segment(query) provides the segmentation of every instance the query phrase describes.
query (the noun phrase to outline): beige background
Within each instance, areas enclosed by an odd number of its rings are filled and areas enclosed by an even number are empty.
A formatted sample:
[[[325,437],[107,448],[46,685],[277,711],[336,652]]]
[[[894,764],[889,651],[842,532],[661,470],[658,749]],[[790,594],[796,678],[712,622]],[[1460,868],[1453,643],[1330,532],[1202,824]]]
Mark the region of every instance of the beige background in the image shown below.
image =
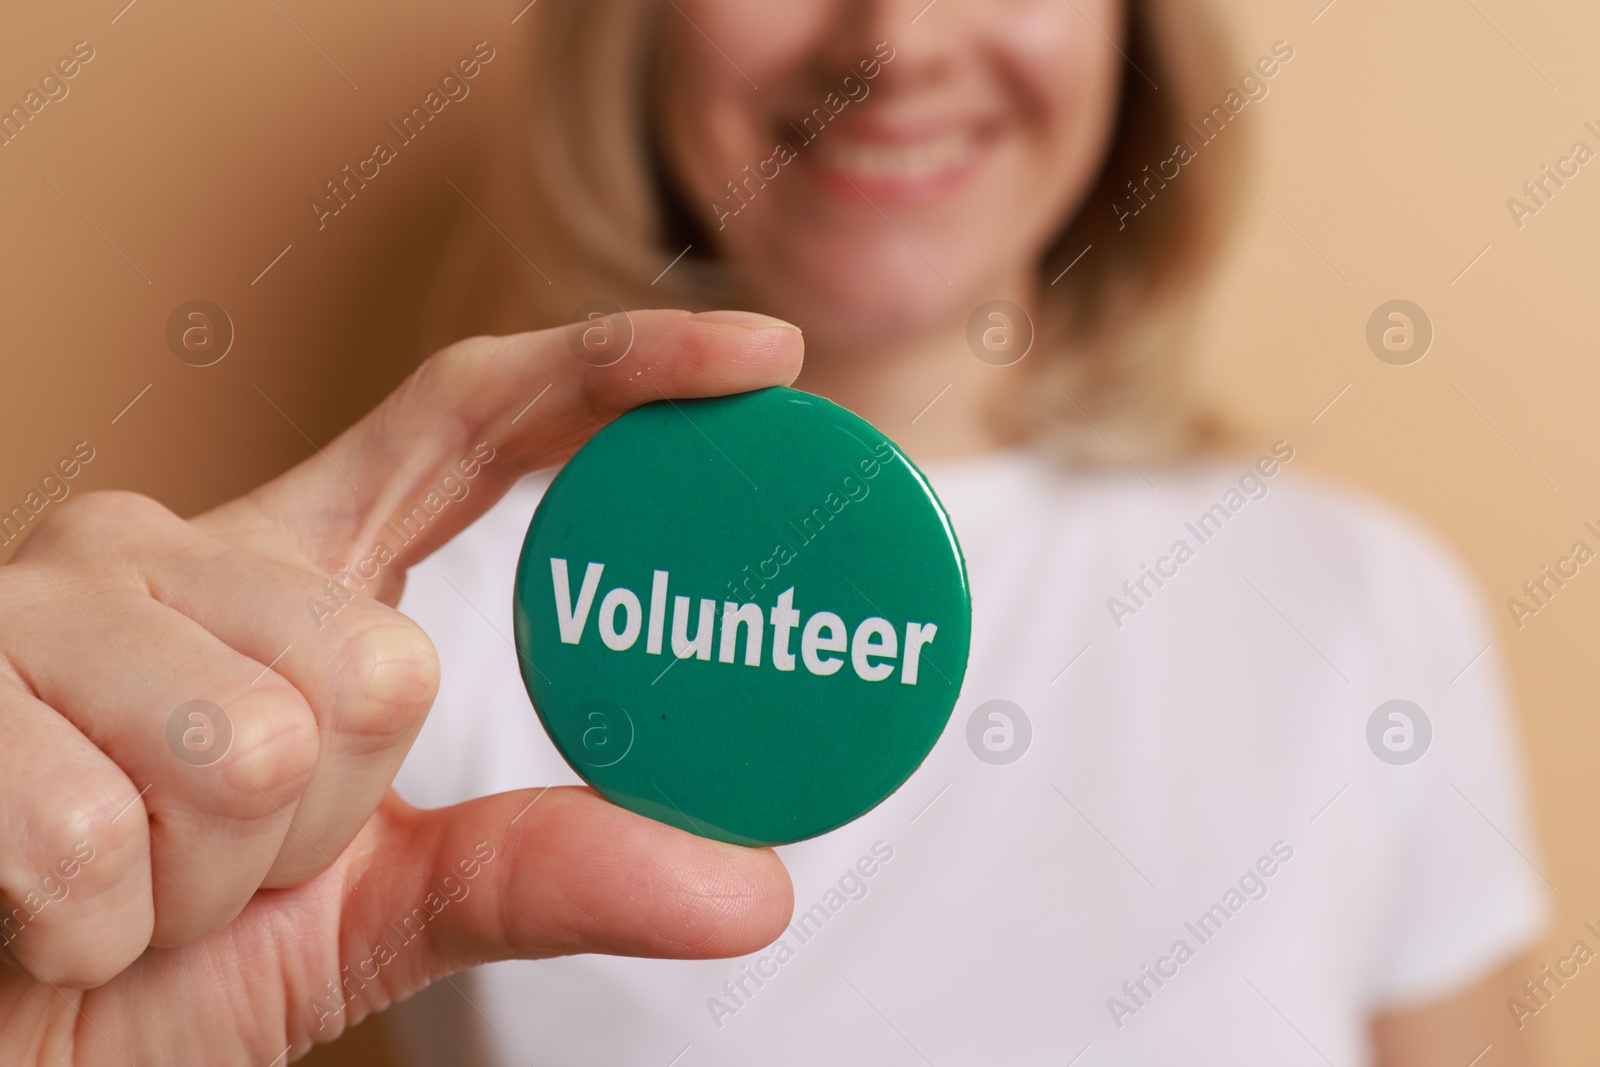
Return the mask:
[[[98,453],[74,487],[133,487],[188,513],[244,490],[305,454],[381,396],[426,352],[415,313],[451,225],[477,181],[473,148],[502,133],[526,51],[511,21],[521,2],[353,4],[332,12],[305,0],[248,3],[226,11],[191,0],[98,1],[0,14],[0,103],[10,104],[77,40],[89,40],[98,55],[0,156],[0,505],[8,509],[76,441],[88,439]],[[1545,875],[1557,886],[1558,920],[1537,962],[1553,962],[1600,914],[1597,658],[1588,653],[1600,628],[1600,565],[1588,567],[1518,632],[1503,602],[1581,536],[1584,519],[1600,519],[1600,425],[1589,415],[1600,381],[1594,355],[1600,162],[1592,163],[1519,231],[1504,204],[1532,176],[1600,124],[1600,10],[1576,0],[1415,0],[1409,3],[1225,0],[1239,70],[1281,38],[1298,54],[1234,127],[1254,140],[1239,227],[1215,280],[1201,335],[1203,387],[1257,439],[1290,438],[1307,466],[1407,506],[1451,542],[1473,567],[1501,625],[1494,645],[1510,664],[1533,775]],[[478,39],[499,49],[464,103],[454,104],[321,233],[305,202]],[[1561,1067],[1589,1067],[1600,1053],[1600,973],[1586,969],[1531,1023]],[[232,353],[201,371],[176,361],[163,341],[168,313],[195,296],[223,303],[239,330]],[[1422,305],[1437,329],[1431,352],[1410,368],[1382,364],[1365,347],[1365,321],[1377,304],[1401,296]],[[321,1062],[383,1062],[370,1025]]]

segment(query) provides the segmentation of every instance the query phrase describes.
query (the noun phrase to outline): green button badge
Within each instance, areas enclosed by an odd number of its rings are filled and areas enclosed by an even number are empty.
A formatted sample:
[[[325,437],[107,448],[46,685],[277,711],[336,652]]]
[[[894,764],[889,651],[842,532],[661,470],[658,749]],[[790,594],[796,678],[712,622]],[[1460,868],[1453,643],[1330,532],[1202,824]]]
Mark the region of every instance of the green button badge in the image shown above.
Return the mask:
[[[699,835],[751,846],[787,843],[825,833],[867,812],[896,790],[925,759],[947,722],[965,674],[970,635],[970,600],[964,564],[954,530],[927,481],[898,447],[868,423],[827,400],[792,389],[774,388],[732,397],[654,402],[611,423],[580,450],[554,478],[531,522],[519,561],[514,600],[515,633],[523,679],[546,729],[572,768],[611,802]]]

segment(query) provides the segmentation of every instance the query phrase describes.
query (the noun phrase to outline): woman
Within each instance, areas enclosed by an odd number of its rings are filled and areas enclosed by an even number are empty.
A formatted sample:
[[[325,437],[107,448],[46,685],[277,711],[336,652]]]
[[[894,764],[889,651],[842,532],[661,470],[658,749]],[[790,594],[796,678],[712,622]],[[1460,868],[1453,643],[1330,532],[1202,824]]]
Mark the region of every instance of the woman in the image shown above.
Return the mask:
[[[270,1062],[298,1055],[360,1017],[472,963],[596,952],[702,961],[667,963],[592,956],[490,967],[413,1002],[414,1050],[431,1062],[1326,1062],[1396,1065],[1530,1062],[1507,1024],[1513,957],[1537,935],[1543,899],[1512,842],[1525,832],[1499,683],[1479,619],[1460,574],[1410,528],[1366,504],[1296,482],[1294,430],[1250,445],[1236,462],[1183,458],[1206,435],[1172,360],[1173,301],[1213,237],[1228,136],[1184,132],[1185,116],[1223,115],[1294,59],[1288,42],[1219,84],[1188,13],[1144,4],[772,4],[680,0],[535,7],[529,30],[546,50],[532,173],[506,168],[506,184],[540,241],[471,284],[471,321],[556,322],[585,301],[756,309],[791,323],[747,311],[631,312],[635,355],[604,368],[574,357],[561,330],[454,344],[361,423],[284,477],[189,524],[126,494],[70,500],[0,574],[7,662],[0,886],[27,904],[7,932],[0,1049],[6,1062]],[[713,395],[786,382],[797,382],[869,417],[926,466],[964,542],[974,589],[973,660],[948,735],[906,787],[860,821],[782,852],[745,851],[694,839],[570,789],[526,790],[571,777],[533,725],[500,616],[521,531],[550,469],[617,413],[659,396]],[[393,554],[370,555],[379,530],[449,478],[451,503]],[[1019,737],[1029,723],[1027,750],[966,741],[973,720]],[[1433,726],[1426,759],[1404,761],[1426,718]],[[1075,474],[1046,454],[1108,460]]]
[[[1248,444],[1239,461],[1181,462],[1208,431],[1174,357],[1175,302],[1215,239],[1237,132],[1221,126],[1293,66],[1293,45],[1280,40],[1238,70],[1216,63],[1189,5],[773,4],[703,0],[554,6],[539,12],[530,141],[510,140],[495,218],[526,212],[531,244],[563,265],[544,284],[493,232],[477,228],[495,258],[474,280],[486,315],[515,304],[499,281],[555,318],[597,296],[638,307],[670,288],[674,305],[754,307],[804,326],[807,360],[798,383],[869,417],[921,461],[951,512],[972,569],[976,633],[970,674],[942,745],[899,794],[852,826],[781,852],[796,884],[796,920],[775,944],[740,961],[675,964],[596,957],[496,966],[400,1010],[418,1062],[443,1062],[464,1031],[484,1034],[483,1062],[666,1062],[687,1047],[682,1063],[1007,1062],[1168,1062],[1468,1063],[1489,1044],[1506,1064],[1527,1053],[1502,1031],[1516,983],[1493,974],[1538,932],[1538,878],[1464,797],[1513,834],[1520,818],[1494,669],[1451,680],[1488,641],[1461,577],[1417,534],[1368,505],[1299,483],[1292,470],[1299,430]],[[398,781],[403,796],[430,806],[573,777],[529,716],[516,669],[478,611],[503,600],[539,477],[414,572],[402,608],[436,637],[446,672],[439,706]],[[1437,725],[1436,752],[1417,765],[1388,765],[1366,746],[1367,719],[1392,697],[1417,702]],[[968,748],[969,721],[994,699],[1020,706],[1033,731],[1026,759],[994,767]],[[1095,471],[1068,475],[1040,455],[1104,459]]]

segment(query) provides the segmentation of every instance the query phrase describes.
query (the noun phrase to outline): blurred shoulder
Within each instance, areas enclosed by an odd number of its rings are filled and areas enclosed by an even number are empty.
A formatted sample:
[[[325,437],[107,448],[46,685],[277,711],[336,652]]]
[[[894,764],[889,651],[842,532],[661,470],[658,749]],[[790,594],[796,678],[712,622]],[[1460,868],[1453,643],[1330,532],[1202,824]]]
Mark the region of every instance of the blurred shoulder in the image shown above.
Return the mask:
[[[1440,535],[1402,507],[1313,473],[1290,445],[1281,441],[1259,453],[1205,458],[1173,466],[1086,471],[1069,469],[1033,453],[1015,452],[935,470],[932,482],[950,509],[965,542],[970,528],[976,545],[1003,540],[1021,543],[1016,527],[1032,522],[1049,542],[1080,558],[1127,568],[1158,561],[1183,545],[1185,558],[1215,559],[1214,579],[1266,573],[1282,587],[1318,595],[1325,604],[1358,600],[1394,619],[1481,614],[1481,592],[1467,568]]]

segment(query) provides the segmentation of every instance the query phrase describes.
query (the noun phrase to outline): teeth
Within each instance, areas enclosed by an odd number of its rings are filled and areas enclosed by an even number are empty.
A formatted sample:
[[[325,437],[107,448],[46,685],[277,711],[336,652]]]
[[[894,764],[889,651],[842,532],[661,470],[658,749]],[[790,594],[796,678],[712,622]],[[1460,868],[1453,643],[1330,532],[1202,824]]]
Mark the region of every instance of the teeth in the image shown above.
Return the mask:
[[[814,145],[814,150],[822,161],[838,169],[851,171],[866,179],[879,180],[916,180],[937,173],[963,160],[971,151],[972,139],[970,132],[961,131],[923,142],[892,146],[879,143],[859,142],[823,133]]]

